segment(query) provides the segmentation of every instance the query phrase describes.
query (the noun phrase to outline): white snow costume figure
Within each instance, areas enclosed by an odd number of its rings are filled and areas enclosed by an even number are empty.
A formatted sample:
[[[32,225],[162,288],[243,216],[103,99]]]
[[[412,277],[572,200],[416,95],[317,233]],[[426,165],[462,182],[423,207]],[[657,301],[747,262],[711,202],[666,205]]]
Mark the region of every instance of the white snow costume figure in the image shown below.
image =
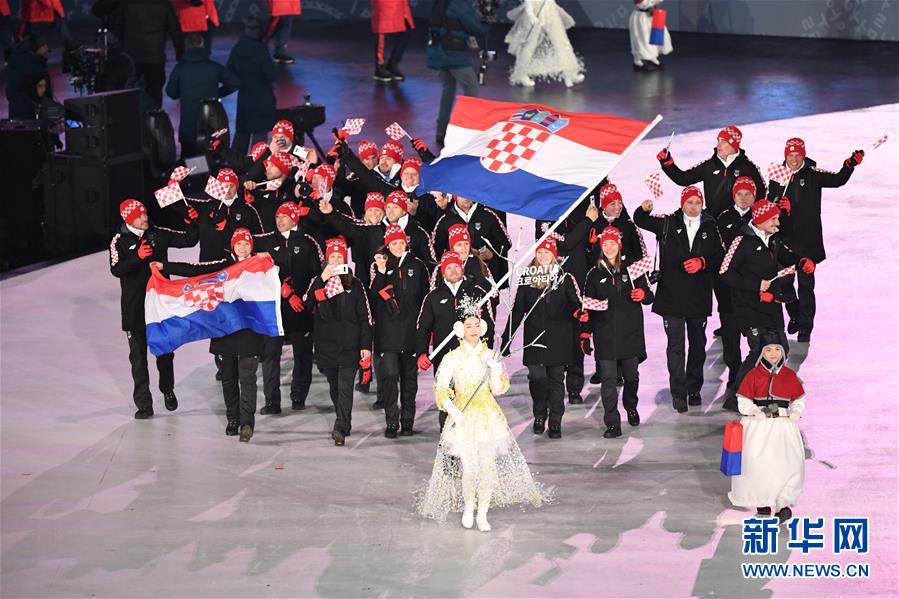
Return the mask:
[[[663,45],[659,46],[649,43],[652,25],[652,17],[653,11],[663,0],[642,0],[638,2],[635,0],[635,7],[629,19],[630,42],[635,68],[644,68],[647,61],[657,68],[661,66],[659,55],[668,55],[673,51],[673,47],[667,26],[665,27]]]
[[[534,78],[544,78],[564,81],[566,86],[570,87],[583,81],[585,68],[582,60],[576,55],[565,30],[575,25],[574,19],[553,0],[522,0],[521,4],[508,12],[509,19],[513,21],[513,25],[505,39],[508,46],[508,52],[516,58],[510,77],[510,84],[531,87],[535,85]]]
[[[505,416],[494,397],[506,392],[510,385],[501,359],[480,338],[486,329],[486,323],[471,314],[463,321],[455,323],[454,330],[461,344],[444,357],[437,371],[434,387],[437,407],[448,414],[430,479],[424,492],[417,498],[416,509],[423,516],[443,522],[450,511],[463,511],[462,523],[467,529],[473,526],[476,505],[478,529],[484,532],[492,530],[486,516],[490,506],[507,506],[517,504],[531,504],[537,507],[552,499],[550,493],[532,477],[530,470],[508,426]],[[463,329],[468,334],[473,327],[478,327],[472,335],[462,335]]]
[[[798,423],[805,408],[805,391],[796,373],[784,365],[784,351],[780,343],[769,343],[764,346],[758,364],[746,375],[739,388],[737,395],[743,430],[741,475],[732,477],[732,489],[728,496],[734,506],[760,508],[760,513],[768,513],[768,508],[791,515],[789,506],[796,502],[803,488],[805,451]],[[780,359],[771,364],[765,357],[766,350],[772,346],[780,349]]]

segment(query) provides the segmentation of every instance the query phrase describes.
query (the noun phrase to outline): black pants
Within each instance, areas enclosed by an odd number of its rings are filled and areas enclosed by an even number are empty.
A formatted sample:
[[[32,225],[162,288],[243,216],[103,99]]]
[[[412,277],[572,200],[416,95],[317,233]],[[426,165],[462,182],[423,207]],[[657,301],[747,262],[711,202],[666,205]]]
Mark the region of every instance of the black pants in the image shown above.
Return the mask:
[[[257,377],[258,357],[219,356],[221,362],[222,382],[223,395],[226,408],[226,415],[228,420],[238,420],[240,426],[248,425],[255,428],[255,415],[257,400]]]
[[[152,409],[152,397],[149,386],[148,353],[146,330],[144,328],[134,331],[125,331],[129,346],[129,359],[131,366],[132,377],[134,382],[133,399],[138,409]],[[159,390],[164,394],[174,391],[174,383],[173,352],[156,357],[156,364],[159,375]]]
[[[561,426],[562,417],[565,411],[563,378],[565,370],[565,366],[554,366],[528,365],[528,372],[529,388],[533,403],[534,418],[548,418],[550,428],[557,428]]]
[[[312,381],[313,351],[312,333],[295,332],[283,337],[272,337],[268,336],[264,337],[262,366],[263,382],[263,389],[266,405],[281,406],[280,380],[281,376],[281,359],[284,341],[291,343],[294,361],[290,391],[290,398],[292,403],[305,403]]]
[[[803,332],[811,332],[813,328],[814,319],[816,311],[816,301],[814,292],[815,284],[815,280],[814,273],[810,274],[806,274],[798,269],[796,275],[798,287],[798,300],[785,304],[787,312],[791,320],[798,325],[799,330]]]
[[[741,364],[740,332],[735,322],[733,313],[719,313],[721,324],[721,337],[723,360],[728,369],[727,388],[733,390]]]
[[[411,353],[387,352],[380,355],[378,377],[378,391],[384,403],[385,418],[388,425],[402,423],[403,429],[411,429],[414,423],[416,408],[415,402],[417,393],[417,363],[416,356]],[[400,409],[397,404],[399,397]]]
[[[396,68],[401,61],[409,41],[410,31],[406,30],[401,32],[386,34],[375,34],[375,62],[376,66],[382,64],[389,68]],[[389,55],[387,51],[389,45],[390,47]]]
[[[336,412],[335,430],[347,435],[351,434],[351,426],[355,375],[358,367],[354,366],[342,367],[322,368],[329,385],[330,396]]]
[[[578,327],[573,327],[572,342],[572,360],[570,364],[565,367],[565,383],[568,395],[581,395],[585,383],[584,368],[584,355],[580,347],[580,332]]]
[[[662,316],[667,339],[667,364],[669,375],[669,389],[676,406],[685,401],[688,393],[699,393],[703,383],[703,370],[706,354],[706,317],[697,317],[683,318],[668,316]],[[686,343],[688,347],[685,352],[685,330],[686,332]]]
[[[626,411],[636,409],[638,401],[639,376],[638,367],[639,362],[636,357],[620,360],[600,360],[599,365],[602,378],[601,387],[601,397],[604,410],[604,422],[607,427],[620,427],[621,419],[618,409],[617,377],[620,370],[624,379],[624,384],[622,396],[622,403]]]
[[[163,87],[165,80],[165,64],[143,64],[134,64],[136,79],[143,79],[145,91],[152,101],[152,105],[154,109],[161,109],[163,101]]]
[[[760,341],[761,335],[768,334],[774,334],[778,337],[780,342],[784,349],[785,354],[789,353],[788,340],[785,331],[776,331],[771,329],[753,328],[745,328],[741,333],[746,337],[749,347],[748,353],[742,364],[738,373],[732,389],[736,391],[746,375],[751,369],[755,367],[761,353],[762,347]]]

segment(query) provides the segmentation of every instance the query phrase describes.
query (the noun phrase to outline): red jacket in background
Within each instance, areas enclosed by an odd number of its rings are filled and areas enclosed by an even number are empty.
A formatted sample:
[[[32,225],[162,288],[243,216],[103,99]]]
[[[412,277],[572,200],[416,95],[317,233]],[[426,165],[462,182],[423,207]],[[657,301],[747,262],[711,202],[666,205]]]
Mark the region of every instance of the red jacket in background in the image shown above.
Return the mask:
[[[402,32],[408,29],[414,29],[414,21],[408,0],[371,0],[372,6],[371,20],[373,33],[383,34],[396,33]]]
[[[194,6],[190,0],[174,0],[174,7],[179,21],[180,27],[183,33],[199,32],[204,32],[208,30],[208,22],[211,22],[214,26],[218,27],[220,23],[215,3],[215,0],[203,0],[203,4],[199,6]]]
[[[57,15],[62,18],[66,15],[60,0],[22,0],[20,8],[20,21],[23,23],[52,23]],[[5,14],[9,14],[8,5]]]
[[[301,0],[267,0],[269,10],[272,17],[299,15],[301,14]]]

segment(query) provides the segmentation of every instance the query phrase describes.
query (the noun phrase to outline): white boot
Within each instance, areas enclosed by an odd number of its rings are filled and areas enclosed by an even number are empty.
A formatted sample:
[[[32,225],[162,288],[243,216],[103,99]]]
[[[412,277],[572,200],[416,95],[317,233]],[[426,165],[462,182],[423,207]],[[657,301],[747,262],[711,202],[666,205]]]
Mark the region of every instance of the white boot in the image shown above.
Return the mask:
[[[477,519],[478,529],[482,532],[490,532],[492,529],[487,519],[487,514],[489,509],[492,493],[490,492],[479,494],[478,504]]]
[[[514,86],[533,87],[535,86],[535,81],[531,78],[527,76],[521,76],[517,77],[512,75],[510,78],[510,84]]]
[[[462,519],[462,526],[467,529],[472,528],[474,521],[475,503],[473,498],[466,498],[464,503],[464,507]]]

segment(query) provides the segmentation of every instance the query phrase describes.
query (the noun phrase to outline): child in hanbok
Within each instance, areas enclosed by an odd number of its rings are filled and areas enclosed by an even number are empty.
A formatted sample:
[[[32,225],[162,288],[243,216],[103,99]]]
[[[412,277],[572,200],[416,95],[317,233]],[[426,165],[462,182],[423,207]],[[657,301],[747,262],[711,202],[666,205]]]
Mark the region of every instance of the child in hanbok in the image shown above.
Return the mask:
[[[634,10],[630,16],[629,21],[630,44],[633,57],[633,70],[643,71],[663,69],[659,55],[667,55],[674,51],[667,25],[664,29],[661,46],[650,43],[650,38],[654,12],[663,0],[635,0]]]

